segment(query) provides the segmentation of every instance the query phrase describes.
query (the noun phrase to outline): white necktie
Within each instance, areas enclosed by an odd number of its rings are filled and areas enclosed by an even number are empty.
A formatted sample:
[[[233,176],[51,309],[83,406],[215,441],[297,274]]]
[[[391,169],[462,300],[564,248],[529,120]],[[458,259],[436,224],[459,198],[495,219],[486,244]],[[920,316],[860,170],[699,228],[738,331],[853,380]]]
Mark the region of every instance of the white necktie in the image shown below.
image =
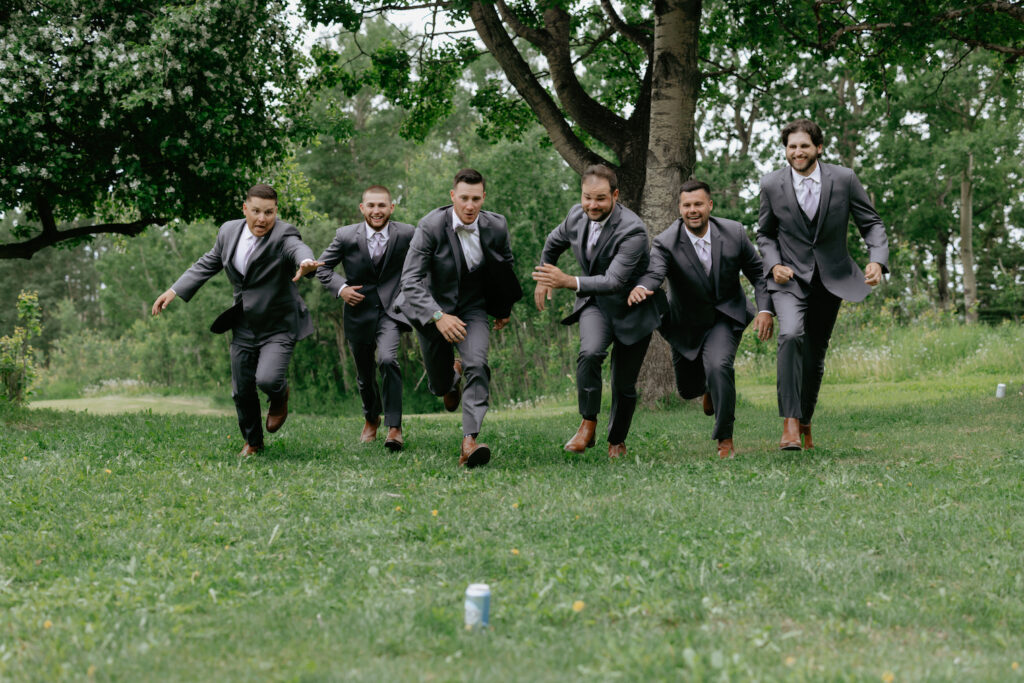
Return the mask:
[[[595,247],[599,238],[602,227],[600,223],[593,220],[590,224],[590,230],[587,243],[586,255],[588,259],[592,259],[594,250]]]
[[[803,188],[803,194],[801,202],[801,206],[808,217],[813,219],[817,211],[817,203],[814,192],[814,182],[810,177],[806,177],[801,181]]]
[[[470,270],[475,270],[482,259],[482,255],[475,228],[460,224],[455,225],[456,234],[459,236],[463,251],[463,255]]]
[[[371,257],[375,265],[378,265],[384,253],[386,246],[386,241],[380,232],[375,232],[371,238]]]
[[[697,240],[698,252],[698,256],[704,268],[706,275],[710,276],[711,268],[712,264],[711,259],[711,254],[707,242],[704,238],[702,238]]]

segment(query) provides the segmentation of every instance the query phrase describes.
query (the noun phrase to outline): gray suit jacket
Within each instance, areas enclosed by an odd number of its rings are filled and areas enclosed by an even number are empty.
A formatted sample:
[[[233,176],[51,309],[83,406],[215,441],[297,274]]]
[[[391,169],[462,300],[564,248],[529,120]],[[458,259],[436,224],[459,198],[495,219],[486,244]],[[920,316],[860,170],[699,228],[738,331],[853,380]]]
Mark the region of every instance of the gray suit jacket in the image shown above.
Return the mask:
[[[753,319],[757,312],[746,296],[739,278],[741,272],[753,286],[759,310],[774,311],[764,278],[761,260],[741,223],[711,216],[712,233],[712,268],[710,277],[706,274],[681,218],[674,221],[671,226],[654,238],[648,270],[637,284],[656,292],[667,277],[669,283],[668,312],[662,319],[661,333],[674,349],[690,360],[695,359],[716,319],[717,311],[745,327]]]
[[[280,332],[288,332],[298,340],[309,336],[314,330],[308,309],[292,279],[301,261],[314,258],[312,250],[302,242],[300,234],[294,226],[279,219],[257,246],[251,257],[244,277],[234,268],[233,259],[242,231],[247,229],[245,219],[225,222],[219,229],[213,248],[197,260],[171,287],[177,295],[188,301],[208,279],[223,269],[234,289],[234,306],[217,319],[226,323],[225,329],[243,321],[259,337]]]
[[[432,322],[432,314],[437,311],[453,314],[459,305],[459,282],[462,268],[456,234],[452,228],[451,205],[433,210],[421,219],[413,235],[401,277],[401,293],[394,305],[415,325],[424,326]],[[478,222],[484,261],[480,268],[486,268],[485,293],[487,300],[487,314],[497,318],[509,317],[513,303],[523,295],[513,270],[514,260],[505,216],[489,211],[480,211]]]
[[[393,308],[400,289],[399,285],[402,269],[415,228],[408,224],[391,221],[388,227],[388,242],[379,271],[374,267],[369,250],[364,222],[338,228],[331,243],[318,260],[326,264],[317,269],[316,276],[327,290],[336,298],[343,285],[360,286],[359,293],[367,297],[356,306],[344,305],[343,320],[346,339],[355,343],[375,343],[378,317],[382,313],[392,318],[404,329],[411,328],[405,315]],[[333,270],[339,264],[344,274],[344,278]]]
[[[573,313],[562,321],[566,325],[576,323],[585,305],[593,303],[599,307],[611,324],[615,337],[623,343],[629,345],[637,343],[659,326],[659,314],[652,298],[636,306],[629,306],[627,302],[628,294],[647,270],[649,259],[647,230],[638,215],[616,202],[595,246],[593,261],[587,259],[585,244],[589,219],[579,204],[572,207],[564,221],[548,235],[542,252],[541,263],[554,265],[565,250],[571,249],[583,273],[579,278],[580,285]]]
[[[806,296],[815,268],[825,288],[837,297],[854,302],[863,300],[872,288],[864,282],[863,272],[850,256],[847,247],[847,231],[851,215],[869,251],[869,261],[881,264],[884,272],[888,272],[888,243],[884,225],[856,175],[850,168],[818,162],[821,168],[821,193],[815,234],[809,234],[798,203],[789,165],[763,176],[760,185],[760,205],[757,243],[761,253],[769,292],[789,291],[801,297]],[[788,266],[795,271],[795,278],[783,285],[776,284],[770,272],[777,263]]]

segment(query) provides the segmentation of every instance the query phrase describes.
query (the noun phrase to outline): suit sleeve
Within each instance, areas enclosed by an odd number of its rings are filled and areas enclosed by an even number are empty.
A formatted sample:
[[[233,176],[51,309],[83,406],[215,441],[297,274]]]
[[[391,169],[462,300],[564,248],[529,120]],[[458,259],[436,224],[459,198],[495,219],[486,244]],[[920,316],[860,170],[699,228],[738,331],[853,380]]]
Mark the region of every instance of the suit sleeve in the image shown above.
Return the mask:
[[[764,181],[762,180],[760,188],[760,202],[758,222],[757,244],[763,263],[763,278],[771,277],[772,268],[776,265],[782,264],[781,253],[778,238],[778,219],[773,210]]]
[[[189,301],[203,284],[223,268],[222,255],[224,236],[223,238],[223,229],[218,235],[213,247],[196,261],[171,287],[176,294],[187,302]]]
[[[572,245],[568,236],[567,225],[569,218],[568,216],[555,229],[551,231],[546,239],[540,260],[541,264],[549,264],[556,265],[561,254]]]
[[[632,277],[639,263],[648,250],[648,241],[646,230],[641,226],[632,229],[620,243],[612,260],[604,274],[589,276],[580,276],[578,295],[584,296],[610,294],[618,292],[624,292],[632,283]]]
[[[442,309],[432,296],[425,282],[437,247],[436,236],[421,222],[414,232],[403,267],[401,278],[401,290],[405,299],[404,313],[412,320],[422,325],[428,325],[432,320],[432,313]]]
[[[338,297],[341,289],[346,283],[346,279],[333,270],[340,263],[343,252],[343,238],[340,230],[338,230],[332,242],[317,260],[323,262],[323,266],[317,267],[316,276],[326,290],[331,293],[334,297]]]
[[[663,283],[667,275],[671,255],[668,250],[663,244],[661,239],[655,237],[650,254],[650,260],[647,272],[638,280],[637,285],[645,287],[647,290],[656,291]]]
[[[283,251],[292,262],[293,266],[298,269],[302,261],[307,260],[314,260],[314,254],[311,248],[303,242],[297,230],[293,230],[284,236]]]
[[[849,193],[850,210],[856,225],[869,251],[869,260],[880,264],[884,272],[889,272],[888,265],[889,250],[887,237],[884,225],[881,219],[856,175],[851,173]]]
[[[774,314],[774,308],[764,275],[762,262],[754,246],[741,228],[740,232],[741,248],[741,270],[752,286],[758,311],[767,311]]]

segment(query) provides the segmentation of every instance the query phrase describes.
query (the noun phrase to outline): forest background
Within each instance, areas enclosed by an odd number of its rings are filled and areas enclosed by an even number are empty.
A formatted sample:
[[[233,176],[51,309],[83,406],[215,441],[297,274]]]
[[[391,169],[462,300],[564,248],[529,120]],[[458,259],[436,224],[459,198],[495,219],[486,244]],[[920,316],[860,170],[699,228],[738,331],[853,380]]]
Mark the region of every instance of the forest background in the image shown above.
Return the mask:
[[[282,194],[281,216],[297,225],[316,254],[328,245],[337,226],[357,222],[361,190],[374,183],[389,186],[397,202],[394,219],[414,224],[431,209],[446,203],[454,171],[472,165],[488,178],[486,208],[508,216],[518,273],[526,292],[545,237],[579,198],[578,174],[512,88],[498,62],[464,35],[470,30],[432,14],[413,28],[374,4],[354,22],[345,3],[308,3],[302,8],[260,1],[224,17],[222,4],[212,0],[184,5],[155,1],[119,9],[100,3],[77,3],[106,18],[88,39],[75,31],[78,15],[38,36],[37,17],[9,11],[10,32],[2,41],[0,132],[3,136],[0,237],[0,333],[16,329],[20,291],[37,291],[41,321],[32,351],[37,373],[30,397],[44,399],[129,391],[204,394],[229,402],[228,337],[209,334],[208,323],[231,302],[227,279],[216,276],[191,303],[176,302],[164,317],[150,318],[151,302],[212,244],[219,222],[238,217],[245,187],[259,179],[273,183]],[[757,180],[784,163],[777,130],[792,117],[809,116],[826,130],[825,161],[854,167],[889,229],[891,277],[862,305],[844,307],[832,351],[852,363],[874,363],[883,375],[900,372],[885,356],[926,328],[1021,323],[1024,308],[1023,114],[1020,104],[1020,37],[1008,42],[1018,54],[943,35],[875,31],[900,53],[870,56],[852,49],[821,51],[821,36],[793,51],[796,35],[765,32],[758,44],[740,42],[745,17],[728,2],[704,2],[698,101],[694,116],[694,175],[712,185],[716,215],[741,221],[753,237],[757,216]],[[526,300],[513,311],[513,325],[491,340],[492,393],[497,406],[570,395],[578,332],[558,324],[573,303],[565,292],[542,314]],[[291,368],[295,408],[324,415],[357,410],[355,374],[341,328],[341,302],[310,280],[299,286],[315,318],[316,334],[297,346]],[[651,55],[601,29],[608,8],[580,2],[572,6],[573,67],[595,100],[628,116],[641,105]],[[406,335],[402,347],[408,412],[436,411],[440,404],[427,393],[415,338]],[[762,383],[774,383],[774,341],[762,344],[748,334],[741,345],[737,372]],[[8,247],[56,226],[81,231],[21,259]],[[249,22],[263,50],[240,61],[233,22]],[[148,10],[169,23],[143,29],[146,40],[115,35]],[[222,93],[224,106],[206,113],[197,92],[211,81],[239,91]],[[625,164],[624,156],[570,120],[575,134],[605,158]],[[617,10],[635,27],[652,23],[651,8],[627,2]],[[539,79],[545,80],[545,60],[525,41],[518,41]],[[101,146],[105,164],[59,152]],[[110,119],[142,103],[137,119],[119,121],[109,137]],[[167,67],[175,53],[203,75]],[[96,55],[120,50],[123,73]],[[191,40],[160,44],[157,38],[189,30]],[[862,265],[866,255],[852,229],[850,250]],[[96,110],[80,92],[106,98],[110,106]],[[194,154],[219,160],[196,173]],[[786,34],[788,16],[763,24]],[[132,231],[101,229],[134,221]],[[57,189],[58,198],[42,202],[47,187]],[[123,138],[115,152],[105,137]],[[922,13],[944,3],[919,3]]]

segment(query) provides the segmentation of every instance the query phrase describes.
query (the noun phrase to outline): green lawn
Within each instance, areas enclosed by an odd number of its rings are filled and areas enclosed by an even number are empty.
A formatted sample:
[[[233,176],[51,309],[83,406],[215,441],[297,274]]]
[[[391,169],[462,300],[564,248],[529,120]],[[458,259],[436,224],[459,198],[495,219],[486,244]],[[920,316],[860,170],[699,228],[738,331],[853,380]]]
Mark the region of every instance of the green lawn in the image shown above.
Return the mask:
[[[415,416],[406,420],[407,450],[397,455],[354,443],[362,420],[292,417],[262,457],[236,462],[241,443],[232,417],[139,414],[116,416],[14,409],[0,410],[0,680],[324,680],[564,680],[568,679],[1005,680],[1020,676],[1024,653],[1024,401],[1014,384],[1007,399],[994,399],[996,377],[979,374],[900,383],[826,384],[815,424],[818,450],[794,454],[775,450],[780,428],[771,385],[741,385],[736,461],[718,462],[709,436],[711,423],[695,404],[637,414],[625,462],[609,462],[601,445],[580,457],[560,449],[578,424],[574,409],[562,405],[490,414],[482,438],[496,447],[491,465],[472,472],[456,468],[457,416]],[[462,630],[462,593],[471,581],[492,586],[492,629],[483,635]]]

